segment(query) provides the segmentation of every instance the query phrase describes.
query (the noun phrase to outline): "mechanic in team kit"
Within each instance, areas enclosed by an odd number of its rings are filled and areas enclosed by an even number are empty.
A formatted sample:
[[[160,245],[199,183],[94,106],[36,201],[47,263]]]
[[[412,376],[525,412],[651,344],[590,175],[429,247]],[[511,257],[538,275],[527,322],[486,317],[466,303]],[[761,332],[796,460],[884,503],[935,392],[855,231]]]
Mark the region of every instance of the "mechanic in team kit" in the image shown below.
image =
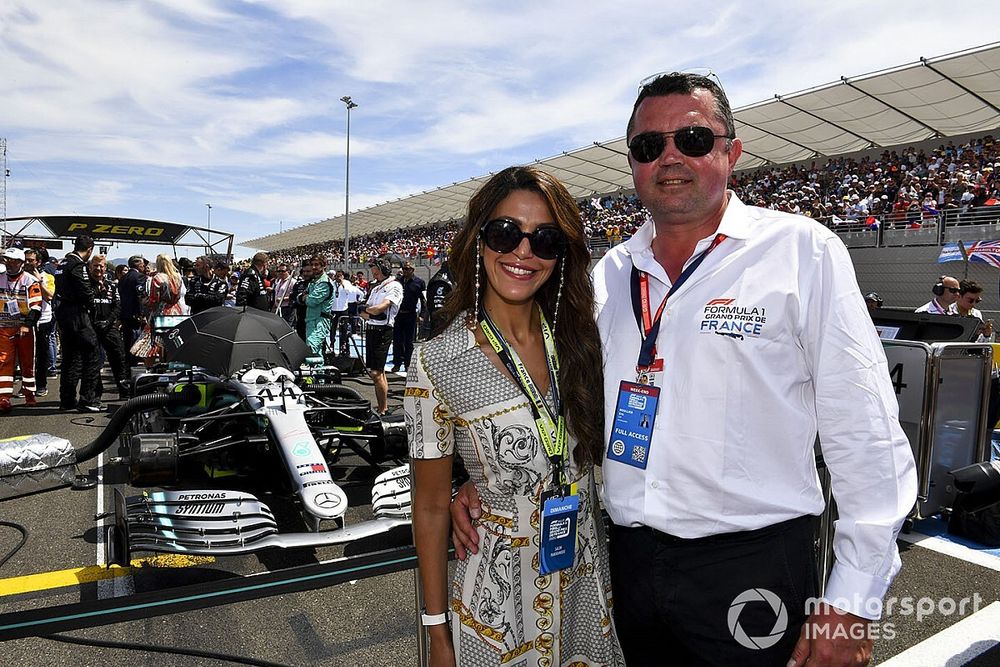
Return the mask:
[[[213,307],[223,306],[229,286],[214,274],[214,261],[205,255],[197,258],[194,264],[194,270],[195,274],[190,281],[185,300],[192,314],[196,314]]]
[[[236,297],[235,306],[240,307],[245,306],[267,311],[271,311],[271,293],[267,286],[266,276],[268,259],[268,255],[262,251],[253,256],[250,267],[241,274],[236,291]]]
[[[94,291],[95,309],[93,315],[93,324],[99,344],[110,365],[120,401],[129,398],[129,370],[125,360],[125,354],[119,326],[120,310],[120,297],[117,291],[107,278],[107,261],[105,255],[92,255],[88,262],[88,272]],[[97,389],[98,398],[103,394],[103,384],[99,377]]]

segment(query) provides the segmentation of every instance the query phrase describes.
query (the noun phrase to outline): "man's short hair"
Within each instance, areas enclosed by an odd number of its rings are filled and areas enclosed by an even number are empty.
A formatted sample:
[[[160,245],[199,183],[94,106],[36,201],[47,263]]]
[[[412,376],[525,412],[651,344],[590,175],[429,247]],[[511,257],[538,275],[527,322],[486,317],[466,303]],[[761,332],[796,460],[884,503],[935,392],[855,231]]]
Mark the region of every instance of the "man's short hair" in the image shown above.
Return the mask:
[[[207,255],[203,255],[198,257],[196,261],[201,261],[204,266],[209,270],[215,269],[216,264],[215,260]]]
[[[735,136],[735,126],[732,111],[727,96],[719,84],[711,78],[697,74],[675,72],[658,76],[640,89],[627,125],[626,139],[630,138],[634,127],[635,118],[639,105],[648,97],[656,97],[677,94],[692,94],[698,89],[704,89],[710,92],[716,101],[716,119],[725,126],[725,135]]]
[[[266,252],[258,252],[253,256],[252,261],[252,265],[266,265],[269,258]]]
[[[24,248],[24,253],[26,257],[30,254],[36,256],[36,259],[37,258],[39,254],[36,248]]]
[[[984,288],[974,280],[968,279],[964,279],[959,282],[960,295],[968,293],[978,294],[983,292]]]
[[[92,249],[95,245],[93,238],[85,233],[76,237],[74,241],[74,251],[84,251]]]
[[[128,267],[139,269],[145,265],[145,259],[140,255],[134,255],[129,258],[128,263]]]

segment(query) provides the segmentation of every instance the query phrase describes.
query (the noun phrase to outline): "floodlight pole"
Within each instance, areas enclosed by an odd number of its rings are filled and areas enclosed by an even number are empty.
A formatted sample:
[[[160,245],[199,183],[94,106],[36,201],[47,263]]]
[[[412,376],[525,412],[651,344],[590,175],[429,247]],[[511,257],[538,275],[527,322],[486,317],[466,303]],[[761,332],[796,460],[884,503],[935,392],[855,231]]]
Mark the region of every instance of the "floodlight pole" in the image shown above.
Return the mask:
[[[2,212],[0,212],[0,223],[2,223],[2,227],[0,227],[0,238],[3,244],[7,245],[7,180],[10,175],[10,171],[7,165],[7,142],[6,138],[0,138],[0,170],[2,170]]]
[[[356,108],[358,105],[352,101],[351,96],[345,96],[340,99],[346,104],[347,114],[346,149],[345,182],[345,212],[344,221],[345,227],[344,236],[343,255],[345,271],[349,271],[349,186],[350,160],[350,125],[351,109]]]
[[[209,203],[204,204],[207,208],[207,213],[208,247],[209,254],[214,254],[214,250],[212,246],[211,237],[211,215],[212,205]]]

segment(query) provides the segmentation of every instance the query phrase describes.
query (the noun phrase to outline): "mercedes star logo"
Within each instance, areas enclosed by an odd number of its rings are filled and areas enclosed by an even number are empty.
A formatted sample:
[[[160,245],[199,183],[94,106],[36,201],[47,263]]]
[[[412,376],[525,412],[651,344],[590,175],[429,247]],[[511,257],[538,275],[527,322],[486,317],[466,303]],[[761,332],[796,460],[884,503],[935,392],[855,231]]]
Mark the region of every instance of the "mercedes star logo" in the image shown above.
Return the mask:
[[[321,493],[316,495],[313,499],[317,506],[324,509],[336,507],[341,501],[337,495],[332,493]]]

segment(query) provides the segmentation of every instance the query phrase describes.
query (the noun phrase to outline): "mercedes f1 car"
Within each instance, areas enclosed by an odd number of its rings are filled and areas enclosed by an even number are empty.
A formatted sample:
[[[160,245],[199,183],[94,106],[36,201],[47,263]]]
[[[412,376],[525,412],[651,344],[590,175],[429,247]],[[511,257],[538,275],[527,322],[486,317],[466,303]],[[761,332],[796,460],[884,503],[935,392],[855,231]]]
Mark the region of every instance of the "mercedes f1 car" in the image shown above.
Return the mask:
[[[166,363],[133,379],[135,396],[111,418],[102,447],[118,434],[126,455],[112,461],[126,467],[129,485],[157,488],[128,499],[116,490],[114,525],[109,529],[108,563],[127,563],[133,550],[219,555],[247,553],[270,547],[312,547],[344,543],[409,524],[409,467],[394,468],[376,478],[371,492],[375,519],[345,526],[348,497],[330,473],[346,448],[373,466],[399,465],[406,452],[406,435],[402,416],[378,416],[354,389],[323,381],[336,379],[335,368],[292,371],[264,362],[251,364],[229,378],[214,376],[199,368]],[[251,491],[258,490],[294,502],[306,530],[292,533],[280,530],[274,511]]]

